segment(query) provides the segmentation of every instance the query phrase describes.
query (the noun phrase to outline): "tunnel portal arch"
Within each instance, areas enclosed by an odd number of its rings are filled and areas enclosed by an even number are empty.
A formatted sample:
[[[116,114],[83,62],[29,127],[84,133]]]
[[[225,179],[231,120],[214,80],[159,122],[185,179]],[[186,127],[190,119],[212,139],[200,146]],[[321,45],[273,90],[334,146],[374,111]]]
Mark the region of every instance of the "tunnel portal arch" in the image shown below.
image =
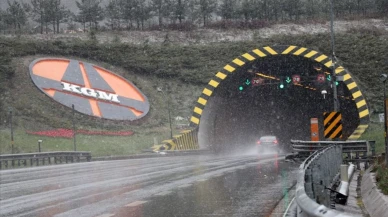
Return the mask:
[[[302,57],[320,64],[329,69],[332,65],[332,59],[326,55],[314,50],[304,47],[289,45],[283,46],[269,46],[258,48],[243,54],[224,66],[221,70],[216,73],[203,90],[195,104],[192,115],[190,119],[190,124],[195,130],[197,133],[200,126],[201,117],[203,117],[203,112],[206,106],[208,106],[208,102],[213,96],[216,89],[220,87],[227,77],[235,73],[245,73],[241,69],[247,64],[257,61],[263,60],[267,57],[271,57],[281,55],[286,56],[288,55]],[[362,135],[368,126],[369,120],[369,110],[365,98],[356,82],[353,78],[353,75],[346,69],[342,66],[336,63],[336,67],[335,72],[337,76],[343,76],[344,80],[344,86],[349,90],[357,109],[359,121],[358,120],[358,125],[352,133],[348,136],[347,140],[356,140]]]

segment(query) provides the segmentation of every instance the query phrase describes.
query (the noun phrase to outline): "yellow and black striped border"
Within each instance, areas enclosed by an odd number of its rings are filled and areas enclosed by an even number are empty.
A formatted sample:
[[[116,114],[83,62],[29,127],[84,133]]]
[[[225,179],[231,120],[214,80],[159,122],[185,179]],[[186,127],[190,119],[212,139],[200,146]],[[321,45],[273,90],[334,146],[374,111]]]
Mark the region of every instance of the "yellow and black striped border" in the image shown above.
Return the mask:
[[[198,128],[194,128],[196,129],[182,131],[182,133],[173,137],[173,139],[163,141],[162,144],[154,146],[151,148],[155,151],[164,150],[172,151],[177,150],[195,150],[199,149],[198,140]]]
[[[323,117],[324,115],[324,137],[327,138],[334,139],[338,138],[342,138],[342,114],[339,112],[324,112]]]
[[[238,69],[248,63],[258,59],[276,55],[293,55],[307,58],[322,64],[329,69],[331,68],[332,62],[331,58],[317,51],[303,47],[293,46],[274,46],[272,47],[269,46],[261,48],[255,49],[236,58],[216,73],[203,90],[195,105],[192,117],[190,118],[191,126],[198,127],[203,110],[212,95],[214,90],[219,86],[222,81],[226,79],[229,74],[240,71]],[[358,86],[352,77],[351,73],[342,66],[337,63],[335,71],[338,76],[343,76],[345,84],[351,93],[354,99],[354,101],[358,110],[360,122],[358,128],[350,135],[348,139],[358,139],[368,126],[369,122],[369,112],[366,101]]]

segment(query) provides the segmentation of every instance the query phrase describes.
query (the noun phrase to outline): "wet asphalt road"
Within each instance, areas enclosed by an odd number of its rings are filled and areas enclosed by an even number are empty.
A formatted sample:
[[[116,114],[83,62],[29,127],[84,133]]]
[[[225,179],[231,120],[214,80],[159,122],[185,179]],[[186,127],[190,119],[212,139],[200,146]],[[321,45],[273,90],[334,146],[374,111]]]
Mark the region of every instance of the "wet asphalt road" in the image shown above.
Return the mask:
[[[288,191],[295,183],[298,164],[283,161],[284,157],[279,157],[275,155],[257,156],[207,156],[187,156],[96,162],[62,165],[0,171],[0,216],[87,216],[110,217],[128,216],[132,217],[175,216],[268,216],[283,197],[288,201]]]

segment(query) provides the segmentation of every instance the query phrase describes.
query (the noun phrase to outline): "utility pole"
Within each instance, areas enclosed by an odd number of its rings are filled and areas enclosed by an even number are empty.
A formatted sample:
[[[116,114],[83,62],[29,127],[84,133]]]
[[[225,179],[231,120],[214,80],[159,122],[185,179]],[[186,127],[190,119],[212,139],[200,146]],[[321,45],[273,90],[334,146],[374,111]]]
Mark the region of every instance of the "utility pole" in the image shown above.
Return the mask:
[[[73,118],[72,116],[73,133],[73,141],[74,151],[76,151],[77,150],[76,145],[76,136],[75,121],[75,108],[73,103],[72,105],[72,114]]]
[[[334,110],[335,112],[339,111],[339,104],[337,90],[336,81],[337,81],[336,77],[335,68],[336,59],[335,54],[335,44],[334,29],[333,24],[334,26],[334,21],[333,4],[333,0],[330,0],[331,18],[331,22],[330,20],[331,26],[331,39],[332,57],[332,86],[333,90],[334,106]]]
[[[9,108],[10,116],[9,122],[10,122],[11,138],[11,153],[14,154],[14,141],[13,126],[13,112],[12,108]]]

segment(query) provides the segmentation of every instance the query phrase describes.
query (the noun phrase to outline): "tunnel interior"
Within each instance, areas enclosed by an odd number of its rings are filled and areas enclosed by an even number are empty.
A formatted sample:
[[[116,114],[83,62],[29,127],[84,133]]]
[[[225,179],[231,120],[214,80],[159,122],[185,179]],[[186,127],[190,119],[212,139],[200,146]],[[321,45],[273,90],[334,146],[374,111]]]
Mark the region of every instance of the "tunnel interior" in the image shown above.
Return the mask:
[[[323,131],[323,113],[333,111],[334,104],[332,83],[330,81],[330,69],[323,65],[312,60],[298,56],[284,55],[277,55],[263,58],[249,63],[229,74],[227,78],[219,84],[209,99],[200,119],[199,132],[199,144],[201,148],[209,148],[218,152],[232,152],[254,146],[260,137],[266,135],[274,135],[278,137],[280,146],[289,151],[290,139],[303,140],[311,140],[310,119],[315,117],[319,119],[320,140],[324,140]],[[350,136],[359,124],[358,111],[352,95],[343,82],[338,82],[337,86],[340,109],[342,115],[343,133],[343,140]],[[292,80],[295,75],[299,75],[300,83],[294,84]],[[324,75],[325,78],[323,82],[318,79],[319,75]],[[321,94],[325,90],[327,94]]]

